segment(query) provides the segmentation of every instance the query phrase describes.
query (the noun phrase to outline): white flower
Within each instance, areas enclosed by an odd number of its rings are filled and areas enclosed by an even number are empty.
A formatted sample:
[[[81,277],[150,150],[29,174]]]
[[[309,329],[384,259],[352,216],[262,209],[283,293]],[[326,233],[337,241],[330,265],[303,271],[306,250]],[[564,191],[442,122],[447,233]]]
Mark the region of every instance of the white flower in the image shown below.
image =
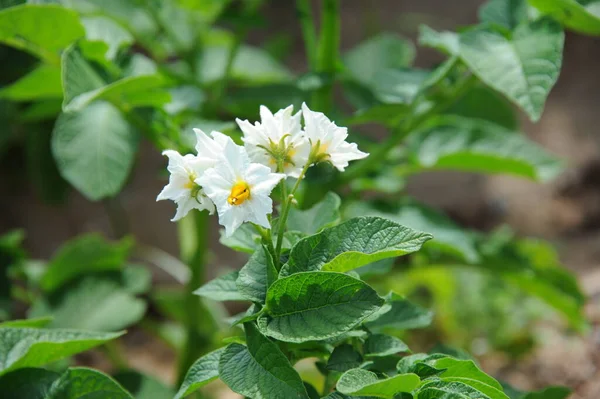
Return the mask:
[[[272,190],[285,175],[271,172],[270,168],[262,164],[252,163],[244,147],[237,145],[228,137],[227,142],[218,161],[214,167],[207,170],[203,175],[196,179],[196,183],[203,187],[204,192],[213,201],[217,208],[220,224],[225,227],[227,236],[231,236],[238,227],[244,222],[251,222],[266,228],[270,227],[267,215],[273,212],[273,203],[269,196]]]
[[[282,164],[283,170],[279,170],[291,177],[297,178],[308,160],[310,145],[301,128],[301,111],[293,115],[293,105],[278,111],[274,114],[265,106],[260,107],[261,122],[257,122],[253,125],[247,120],[235,119],[244,134],[243,140],[250,159],[255,162],[269,166],[273,172],[278,171],[278,159]]]
[[[348,135],[347,128],[338,126],[326,117],[323,113],[312,111],[303,103],[302,108],[305,124],[305,134],[310,141],[312,146],[312,154],[315,162],[330,161],[338,170],[343,171],[348,166],[349,161],[361,159],[366,157],[370,154],[360,151],[355,143],[349,143],[345,141]]]
[[[194,128],[197,140],[195,148],[198,154],[200,161],[207,169],[213,166],[217,161],[225,146],[229,139],[229,137],[220,132],[216,131],[211,132],[212,140],[202,129]]]
[[[177,204],[177,211],[172,221],[176,221],[184,217],[191,209],[208,210],[211,215],[214,211],[214,206],[211,200],[206,196],[201,188],[194,181],[204,172],[206,168],[201,159],[191,154],[183,156],[176,151],[172,150],[167,150],[162,153],[169,158],[169,163],[167,168],[170,173],[169,183],[166,185],[158,196],[156,201],[171,199]]]

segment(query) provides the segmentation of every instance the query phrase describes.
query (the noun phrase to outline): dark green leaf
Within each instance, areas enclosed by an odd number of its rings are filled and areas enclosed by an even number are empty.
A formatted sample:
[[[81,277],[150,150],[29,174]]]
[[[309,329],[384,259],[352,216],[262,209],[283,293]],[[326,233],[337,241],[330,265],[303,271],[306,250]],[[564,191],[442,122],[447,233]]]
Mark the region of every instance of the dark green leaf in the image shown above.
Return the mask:
[[[163,383],[152,377],[132,370],[122,371],[113,376],[115,380],[119,383],[137,399],[172,399],[174,395],[174,391]]]
[[[504,95],[524,110],[532,121],[536,121],[540,118],[547,96],[557,80],[561,68],[564,39],[564,33],[558,23],[548,19],[543,19],[532,23],[519,25],[510,38],[490,28],[480,28],[467,31],[460,35],[460,56],[478,78],[486,84]]]
[[[328,192],[322,200],[307,210],[299,210],[293,207],[290,211],[287,222],[287,226],[288,230],[294,230],[299,231],[308,235],[317,233],[319,231],[336,223],[340,220],[339,208],[341,204],[341,200],[339,196],[332,192]]]
[[[417,354],[406,356],[399,360],[396,366],[397,370],[399,374],[410,373],[416,374],[423,379],[434,376],[439,375],[443,371],[436,368],[429,364],[429,359],[431,361],[432,355],[425,354]]]
[[[521,23],[527,21],[528,15],[528,9],[527,0],[489,0],[479,8],[479,17],[482,22],[493,23],[512,30]]]
[[[116,338],[124,333],[109,333],[53,329],[21,328],[10,328],[0,328],[0,366],[0,374],[4,374],[9,371],[21,368],[41,366],[66,357],[82,352]]]
[[[132,240],[127,238],[118,242],[112,243],[106,240],[99,234],[92,233],[78,237],[64,244],[57,252],[49,263],[46,271],[41,279],[40,284],[45,291],[52,291],[79,276],[92,272],[114,270],[118,270],[122,269],[130,253],[133,244]]]
[[[222,276],[215,278],[193,292],[196,295],[202,296],[208,299],[219,301],[237,301],[246,300],[245,296],[241,295],[236,285],[236,281],[240,271],[234,271]]]
[[[107,102],[96,102],[78,112],[64,113],[59,116],[53,132],[52,145],[53,153],[62,176],[80,191],[87,198],[94,201],[116,195],[124,185],[134,161],[137,150],[139,138],[137,133],[116,108]]]
[[[415,50],[414,46],[411,42],[400,36],[390,33],[382,33],[363,42],[345,54],[343,58],[346,67],[354,79],[368,86],[372,84],[379,73],[386,69],[395,69],[410,66],[414,60],[415,54]]]
[[[340,372],[344,372],[354,368],[358,367],[363,363],[363,359],[360,353],[355,350],[351,345],[347,344],[341,344],[335,348],[328,359],[326,367],[328,370],[332,370]]]
[[[376,217],[357,217],[349,220],[337,226],[325,229],[319,233],[300,240],[292,249],[288,261],[280,271],[283,276],[305,271],[320,270],[346,272],[382,259],[401,256],[413,252],[418,251],[423,243],[432,238],[430,234],[417,231],[388,220]]]
[[[556,176],[563,169],[560,161],[524,136],[485,121],[454,117],[445,117],[433,121],[431,126],[411,136],[408,144],[409,150],[413,155],[415,163],[420,167],[428,169],[445,169],[482,172],[489,173],[506,173],[541,181],[546,181]]]
[[[221,356],[219,364],[219,374],[221,379],[234,391],[243,395],[257,399],[288,399],[295,398],[308,399],[308,395],[299,375],[276,344],[272,342],[258,331],[253,323],[245,323],[244,327],[247,339],[247,347],[239,344],[230,344]]]
[[[550,16],[559,21],[564,25],[574,31],[590,35],[600,35],[600,6],[597,1],[557,0],[528,0],[530,4],[538,9],[542,13]]]
[[[379,380],[376,374],[370,371],[361,369],[353,369],[344,373],[340,378],[336,386],[337,390],[344,394],[353,395],[361,395],[392,399],[400,392],[410,392],[419,386],[420,380],[418,376],[414,374],[400,374],[393,377]]]
[[[91,16],[82,18],[81,22],[83,23],[86,33],[86,43],[79,44],[83,47],[84,54],[89,58],[94,59],[99,61],[104,60],[114,60],[118,52],[121,48],[133,43],[134,39],[132,35],[119,24],[112,19],[101,16]],[[95,45],[100,44],[102,51],[95,53],[86,52],[86,44],[90,43]]]
[[[226,348],[224,347],[216,350],[205,355],[199,359],[191,366],[186,375],[181,386],[174,399],[180,399],[190,394],[201,387],[218,378],[219,374],[219,362],[222,355]]]
[[[564,387],[560,387],[549,387],[539,391],[535,392],[530,392],[525,394],[518,399],[567,399],[572,392],[570,388]]]
[[[350,330],[365,318],[379,309],[383,301],[372,288],[361,281],[340,272],[312,272],[298,273],[275,281],[268,291],[265,305],[268,315],[258,319],[259,325],[265,334],[286,342],[301,342],[331,338]]]
[[[236,283],[237,289],[243,299],[263,304],[265,302],[268,288],[277,278],[277,272],[273,263],[273,260],[267,249],[261,245],[251,257],[244,267],[240,271]]]
[[[512,104],[498,93],[487,87],[483,86],[476,86],[470,90],[448,109],[448,113],[451,114],[469,118],[481,119],[487,121],[514,131],[518,129],[518,122]]]
[[[431,324],[433,316],[432,312],[409,301],[403,297],[392,292],[386,296],[386,304],[378,311],[368,318],[365,324],[368,328],[375,331],[379,331],[386,328],[390,328],[400,330],[413,329],[426,327]]]
[[[59,60],[58,51],[66,47],[84,34],[84,30],[75,12],[57,5],[32,5],[26,4],[0,10],[0,42],[31,53],[57,66]]]
[[[418,395],[418,399],[438,399],[442,398],[447,399],[471,399],[475,398],[480,399],[491,399],[491,398],[471,386],[458,382],[449,382],[438,380],[434,380],[430,382],[427,382],[419,388]]]
[[[396,337],[382,334],[374,334],[369,336],[364,345],[364,350],[366,358],[375,357],[383,357],[397,354],[400,352],[410,352],[409,348],[403,341]]]

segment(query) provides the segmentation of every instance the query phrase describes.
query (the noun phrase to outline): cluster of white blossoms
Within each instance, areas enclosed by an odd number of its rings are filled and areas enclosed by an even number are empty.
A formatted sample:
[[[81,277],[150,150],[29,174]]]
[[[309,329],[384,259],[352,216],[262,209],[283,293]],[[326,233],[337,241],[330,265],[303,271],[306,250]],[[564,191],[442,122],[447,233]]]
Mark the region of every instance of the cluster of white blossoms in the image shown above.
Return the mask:
[[[170,174],[169,182],[158,196],[157,200],[173,200],[177,205],[177,211],[173,221],[181,219],[191,210],[206,210],[211,214],[217,209],[220,224],[224,226],[228,237],[246,221],[270,229],[268,215],[272,213],[273,205],[270,194],[279,182],[287,177],[302,179],[309,166],[321,162],[329,162],[340,171],[344,171],[350,161],[365,158],[368,154],[360,151],[355,143],[347,143],[347,128],[339,127],[322,113],[312,111],[303,103],[302,110],[293,115],[293,105],[272,114],[264,105],[260,107],[261,121],[252,124],[248,121],[236,120],[243,133],[244,146],[239,146],[229,137],[213,130],[210,137],[200,129],[194,129],[197,137],[196,154],[182,155],[173,149],[162,152],[169,158],[168,170]],[[304,120],[304,129],[301,123],[302,116]]]

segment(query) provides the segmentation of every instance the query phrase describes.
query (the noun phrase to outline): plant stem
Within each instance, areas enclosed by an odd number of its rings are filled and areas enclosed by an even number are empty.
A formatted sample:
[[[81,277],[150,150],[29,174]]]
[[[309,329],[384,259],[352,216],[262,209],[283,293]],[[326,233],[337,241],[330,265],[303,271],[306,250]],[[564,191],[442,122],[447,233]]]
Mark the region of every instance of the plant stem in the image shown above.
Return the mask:
[[[234,62],[242,43],[246,36],[246,29],[240,28],[236,33],[229,49],[225,67],[222,78],[218,85],[216,87],[214,93],[213,103],[215,107],[218,107],[226,93],[227,89],[229,83]]]
[[[317,62],[317,72],[328,75],[328,81],[323,84],[323,86],[313,93],[313,98],[312,105],[315,109],[325,113],[329,112],[333,106],[333,84],[339,56],[340,30],[341,25],[339,12],[340,6],[340,0],[322,0],[322,19]]]
[[[386,140],[378,144],[377,148],[366,158],[350,168],[342,176],[339,181],[340,184],[345,184],[356,178],[364,175],[370,171],[384,159],[390,151],[398,145],[411,133],[422,126],[428,120],[433,116],[443,111],[466,93],[472,86],[476,80],[474,76],[470,75],[460,83],[446,101],[438,103],[426,112],[414,118],[407,119],[406,122],[398,126]]]
[[[210,314],[204,306],[198,296],[193,295],[193,291],[203,284],[205,271],[205,257],[208,241],[207,232],[208,228],[208,214],[204,212],[194,211],[178,224],[180,237],[181,255],[182,260],[190,267],[191,277],[185,289],[185,324],[186,334],[185,343],[180,354],[178,373],[178,385],[180,385],[189,368],[198,357],[207,351],[210,345],[210,329],[213,323],[209,323],[203,331],[199,331],[198,324],[198,317],[203,316],[210,321]]]
[[[297,16],[300,22],[309,68],[314,71],[317,67],[317,43],[316,32],[313,20],[313,16],[310,3],[310,0],[297,0],[296,6]]]
[[[125,370],[129,368],[126,358],[122,354],[117,341],[109,341],[104,344],[105,353],[109,359],[113,366],[117,371]]]
[[[283,200],[282,211],[280,218],[279,216],[277,241],[275,251],[275,257],[274,262],[278,272],[280,268],[280,263],[281,251],[286,224],[289,213],[291,207],[291,203],[298,188],[308,169],[313,163],[310,158],[302,170],[290,194]]]

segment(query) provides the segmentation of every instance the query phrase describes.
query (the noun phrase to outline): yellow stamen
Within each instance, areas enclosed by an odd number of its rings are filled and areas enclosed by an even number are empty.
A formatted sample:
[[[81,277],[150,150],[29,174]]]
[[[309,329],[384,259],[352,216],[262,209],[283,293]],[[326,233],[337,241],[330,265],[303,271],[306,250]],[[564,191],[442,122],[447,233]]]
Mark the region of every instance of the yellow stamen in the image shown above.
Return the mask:
[[[250,198],[250,189],[247,183],[243,182],[238,182],[232,187],[230,195],[227,200],[230,205],[241,205],[245,201]]]
[[[194,186],[194,184],[195,184],[193,180],[190,180],[184,184],[184,188],[189,189],[191,190]]]

